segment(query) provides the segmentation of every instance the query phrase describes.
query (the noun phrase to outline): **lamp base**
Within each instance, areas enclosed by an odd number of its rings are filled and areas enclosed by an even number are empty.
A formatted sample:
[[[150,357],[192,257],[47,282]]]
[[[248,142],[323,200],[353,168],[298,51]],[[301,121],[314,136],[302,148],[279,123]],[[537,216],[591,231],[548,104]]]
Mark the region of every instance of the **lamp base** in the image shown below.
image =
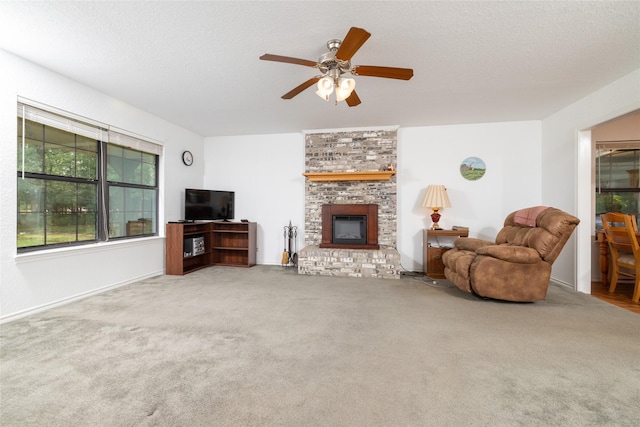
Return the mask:
[[[442,216],[438,213],[439,208],[432,208],[433,210],[433,214],[432,212],[431,217],[433,224],[431,229],[434,230],[441,230],[443,229],[439,226],[438,222],[441,217]]]

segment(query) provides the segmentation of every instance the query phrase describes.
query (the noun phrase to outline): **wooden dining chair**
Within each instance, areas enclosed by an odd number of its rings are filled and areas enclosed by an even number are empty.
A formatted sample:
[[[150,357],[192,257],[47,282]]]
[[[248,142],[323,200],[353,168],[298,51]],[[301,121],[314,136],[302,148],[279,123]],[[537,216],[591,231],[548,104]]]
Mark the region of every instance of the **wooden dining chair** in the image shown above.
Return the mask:
[[[635,215],[629,215],[616,212],[601,214],[601,219],[610,250],[612,262],[612,274],[609,292],[614,293],[619,277],[622,276],[634,279],[634,289],[632,301],[637,303],[640,302],[640,245],[636,236],[637,232],[637,223]]]

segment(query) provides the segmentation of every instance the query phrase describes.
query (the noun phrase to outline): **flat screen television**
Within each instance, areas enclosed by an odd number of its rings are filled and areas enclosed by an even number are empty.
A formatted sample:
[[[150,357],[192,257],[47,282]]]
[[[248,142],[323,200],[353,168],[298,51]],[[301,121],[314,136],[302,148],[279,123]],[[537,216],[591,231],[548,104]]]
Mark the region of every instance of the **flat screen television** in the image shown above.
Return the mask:
[[[234,218],[235,193],[232,191],[206,190],[198,189],[185,189],[185,220],[189,221],[206,220],[223,220],[227,221]]]

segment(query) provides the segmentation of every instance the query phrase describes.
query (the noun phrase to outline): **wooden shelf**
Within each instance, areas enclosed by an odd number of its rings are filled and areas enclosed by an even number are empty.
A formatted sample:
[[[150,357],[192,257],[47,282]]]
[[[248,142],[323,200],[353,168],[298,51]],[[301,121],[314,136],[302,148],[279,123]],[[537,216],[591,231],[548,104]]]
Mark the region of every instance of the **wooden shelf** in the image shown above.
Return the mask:
[[[226,222],[214,222],[212,225],[212,257],[211,261],[212,265],[232,266],[241,267],[250,267],[256,264],[256,233],[257,225],[253,222],[240,223]]]
[[[308,173],[304,173],[302,174],[311,181],[318,181],[322,182],[333,181],[359,181],[390,180],[391,176],[395,175],[397,171],[363,171],[359,172],[330,172]]]
[[[256,235],[257,225],[253,222],[242,223],[232,222],[202,222],[198,223],[171,223],[166,225],[166,275],[182,275],[212,265],[219,265],[241,267],[250,267],[256,264]],[[203,237],[205,250],[203,254],[185,256],[191,249],[184,246],[193,237]]]
[[[205,267],[210,265],[210,249],[211,245],[210,228],[210,223],[170,223],[166,225],[166,275],[182,275]],[[202,237],[204,240],[205,252],[198,255],[184,255],[193,249],[184,247],[186,241],[195,237]]]

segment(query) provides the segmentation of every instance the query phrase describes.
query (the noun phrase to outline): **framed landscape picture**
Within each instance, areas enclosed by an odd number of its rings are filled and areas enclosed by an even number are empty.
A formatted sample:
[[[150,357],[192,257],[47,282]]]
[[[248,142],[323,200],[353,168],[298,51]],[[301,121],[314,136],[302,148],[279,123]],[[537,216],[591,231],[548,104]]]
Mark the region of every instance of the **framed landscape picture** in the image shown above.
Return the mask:
[[[463,177],[468,180],[473,181],[477,180],[483,177],[486,171],[486,166],[483,160],[477,157],[468,157],[461,162],[460,168],[460,172]]]

